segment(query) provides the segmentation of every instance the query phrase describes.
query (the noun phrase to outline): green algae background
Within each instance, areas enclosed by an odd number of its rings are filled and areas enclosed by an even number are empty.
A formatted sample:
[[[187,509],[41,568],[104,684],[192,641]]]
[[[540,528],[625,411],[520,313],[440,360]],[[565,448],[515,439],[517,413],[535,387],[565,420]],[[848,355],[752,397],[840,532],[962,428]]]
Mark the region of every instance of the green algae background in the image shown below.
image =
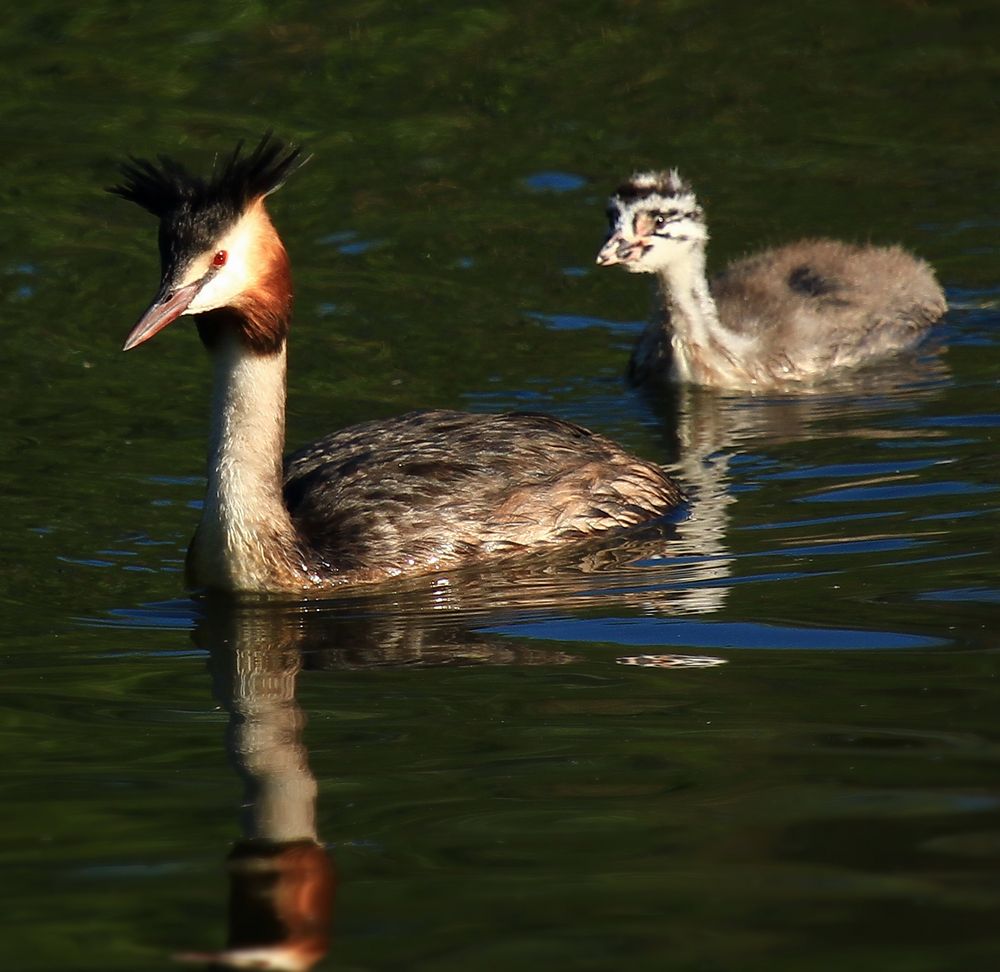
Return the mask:
[[[967,969],[997,962],[998,853],[997,520],[1000,13],[993,2],[878,2],[223,3],[33,3],[7,12],[0,28],[0,407],[2,759],[2,951],[11,970],[169,969],[172,953],[221,944],[227,900],[222,862],[238,833],[241,785],[224,752],[226,715],[212,695],[199,607],[184,596],[181,564],[201,496],[208,367],[189,321],[126,356],[119,345],[157,286],[153,220],[105,191],[125,155],[171,154],[195,167],[266,130],[303,143],[314,156],[270,204],[293,261],[298,301],[291,346],[289,444],[351,423],[419,407],[543,409],[585,423],[664,463],[685,458],[663,407],[622,389],[628,346],[649,304],[644,280],[593,269],[607,192],[635,168],[676,165],[693,181],[710,217],[712,267],[748,250],[810,234],[903,243],[933,262],[956,308],[945,329],[947,373],[909,391],[800,409],[789,434],[729,441],[731,588],[704,614],[686,614],[608,580],[607,604],[593,592],[450,619],[377,594],[320,615],[319,641],[378,642],[387,616],[414,638],[505,648],[525,645],[532,662],[463,667],[393,666],[303,671],[299,686],[321,826],[339,877],[331,954],[321,969]],[[885,431],[927,433],[898,456],[920,468],[885,498],[821,500],[856,463],[884,457]],[[665,650],[732,648],[723,669],[668,674],[615,666],[616,656]],[[840,518],[826,532],[778,525],[827,514]],[[878,513],[864,530],[845,516]]]

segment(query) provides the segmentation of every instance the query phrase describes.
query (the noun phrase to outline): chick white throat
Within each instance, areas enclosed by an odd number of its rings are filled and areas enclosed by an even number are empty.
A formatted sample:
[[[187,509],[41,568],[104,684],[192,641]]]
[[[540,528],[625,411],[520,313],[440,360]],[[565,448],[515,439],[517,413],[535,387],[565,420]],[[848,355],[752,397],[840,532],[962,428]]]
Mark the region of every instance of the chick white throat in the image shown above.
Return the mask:
[[[752,340],[731,330],[722,323],[705,273],[705,252],[699,247],[691,247],[685,253],[685,258],[673,261],[659,269],[657,280],[661,311],[669,320],[670,358],[666,363],[673,381],[697,383],[731,382],[741,374],[740,361],[752,350]]]

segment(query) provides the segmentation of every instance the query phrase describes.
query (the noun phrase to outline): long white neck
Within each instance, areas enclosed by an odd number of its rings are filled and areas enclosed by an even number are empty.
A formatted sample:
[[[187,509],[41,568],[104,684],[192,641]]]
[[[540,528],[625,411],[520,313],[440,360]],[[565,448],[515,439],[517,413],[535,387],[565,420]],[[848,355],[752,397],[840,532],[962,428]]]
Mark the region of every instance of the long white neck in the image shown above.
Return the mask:
[[[295,533],[282,497],[282,461],[285,427],[286,363],[285,342],[270,354],[251,350],[234,328],[219,328],[211,349],[214,373],[206,497],[201,519],[189,556],[189,566],[194,584],[235,591],[263,591],[275,589],[276,582],[296,569]]]
[[[672,348],[672,360],[676,379],[684,381],[710,382],[721,374],[740,370],[740,360],[748,349],[748,339],[722,324],[706,275],[705,251],[703,246],[693,246],[684,258],[672,261],[658,270],[658,285],[665,313],[664,322]]]

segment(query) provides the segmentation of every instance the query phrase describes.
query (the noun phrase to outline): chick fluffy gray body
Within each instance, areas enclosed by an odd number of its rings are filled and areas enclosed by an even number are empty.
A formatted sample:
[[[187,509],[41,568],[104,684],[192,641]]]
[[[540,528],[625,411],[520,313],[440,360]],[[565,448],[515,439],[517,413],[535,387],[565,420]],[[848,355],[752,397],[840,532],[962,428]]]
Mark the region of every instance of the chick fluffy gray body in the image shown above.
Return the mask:
[[[739,355],[727,354],[720,344],[715,350],[751,384],[817,380],[837,369],[855,367],[873,359],[914,346],[948,307],[930,265],[898,246],[865,246],[818,238],[766,250],[735,261],[709,282],[722,324],[747,340],[745,351]],[[628,371],[630,380],[639,384],[670,372],[673,354],[669,294],[663,294],[663,300],[633,350]],[[709,374],[712,363],[703,359],[702,369]]]

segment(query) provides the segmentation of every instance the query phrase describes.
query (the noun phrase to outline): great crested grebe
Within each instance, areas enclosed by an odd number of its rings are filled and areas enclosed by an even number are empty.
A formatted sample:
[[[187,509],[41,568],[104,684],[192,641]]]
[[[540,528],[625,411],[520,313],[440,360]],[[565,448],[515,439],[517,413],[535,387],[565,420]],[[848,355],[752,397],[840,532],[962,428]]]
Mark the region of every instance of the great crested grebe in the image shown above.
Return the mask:
[[[123,182],[109,190],[158,216],[162,278],[157,296],[127,337],[124,351],[139,346],[183,314],[195,315],[200,337],[213,359],[214,377],[206,500],[186,561],[190,585],[234,592],[312,595],[407,574],[427,573],[586,538],[649,521],[677,507],[683,494],[659,466],[632,456],[610,440],[559,419],[533,414],[475,415],[449,411],[416,412],[339,431],[304,448],[282,462],[285,430],[286,342],[293,303],[289,259],[263,203],[302,162],[300,149],[287,146],[268,133],[249,154],[239,145],[203,179],[163,156],[158,163],[133,158],[122,166]]]
[[[707,230],[704,215],[689,184],[674,171],[636,173],[609,198],[610,233],[596,259],[599,266],[622,265],[630,272],[658,274],[657,313],[636,344],[629,365],[629,378],[635,383],[669,380],[740,389],[787,387],[823,379],[836,369],[855,366],[879,356],[912,346],[947,309],[945,297],[930,266],[899,247],[875,247],[821,239],[801,241],[736,260],[709,284],[705,269]]]

